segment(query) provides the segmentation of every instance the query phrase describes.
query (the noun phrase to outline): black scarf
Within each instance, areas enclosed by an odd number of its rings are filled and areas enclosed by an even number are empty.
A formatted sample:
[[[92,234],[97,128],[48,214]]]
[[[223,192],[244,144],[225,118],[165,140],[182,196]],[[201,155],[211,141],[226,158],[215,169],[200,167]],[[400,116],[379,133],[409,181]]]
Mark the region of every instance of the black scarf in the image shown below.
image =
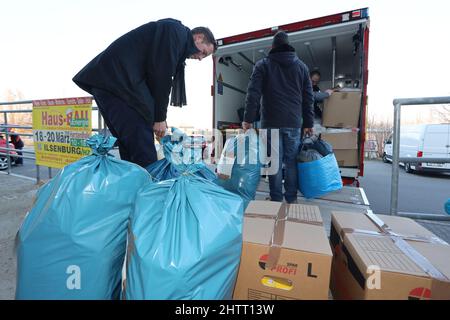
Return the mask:
[[[183,59],[178,66],[174,77],[172,83],[171,97],[170,104],[172,106],[181,107],[187,104],[186,100],[185,79],[185,59],[198,52],[199,51],[194,42],[194,41],[191,33],[189,29],[188,41]]]

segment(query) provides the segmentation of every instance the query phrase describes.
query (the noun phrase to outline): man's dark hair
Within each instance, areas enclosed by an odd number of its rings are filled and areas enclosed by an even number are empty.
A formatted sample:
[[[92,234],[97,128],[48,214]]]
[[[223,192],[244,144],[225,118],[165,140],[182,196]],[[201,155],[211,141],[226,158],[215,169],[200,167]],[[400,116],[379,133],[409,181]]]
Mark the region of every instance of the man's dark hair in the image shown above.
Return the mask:
[[[321,77],[321,73],[317,70],[314,70],[310,72],[310,77],[314,77],[312,76],[317,75],[320,77]]]
[[[214,36],[210,29],[206,27],[196,27],[191,30],[192,35],[199,34],[205,35],[204,36],[204,38],[206,42],[213,45],[214,47],[214,53],[217,49],[217,44]]]

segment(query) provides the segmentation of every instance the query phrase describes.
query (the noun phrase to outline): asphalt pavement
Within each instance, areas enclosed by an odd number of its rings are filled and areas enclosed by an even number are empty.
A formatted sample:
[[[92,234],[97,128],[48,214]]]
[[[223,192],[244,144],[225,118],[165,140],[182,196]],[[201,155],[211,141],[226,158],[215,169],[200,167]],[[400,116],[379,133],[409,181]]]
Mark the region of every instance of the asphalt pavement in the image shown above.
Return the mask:
[[[444,204],[450,197],[450,174],[422,173],[406,173],[402,167],[400,167],[399,182],[399,193],[398,204],[399,212],[427,213],[438,214],[445,214]],[[371,209],[376,213],[381,214],[388,214],[390,211],[391,184],[392,164],[383,162],[379,160],[365,160],[364,176],[359,179],[361,185],[364,189],[369,200]]]

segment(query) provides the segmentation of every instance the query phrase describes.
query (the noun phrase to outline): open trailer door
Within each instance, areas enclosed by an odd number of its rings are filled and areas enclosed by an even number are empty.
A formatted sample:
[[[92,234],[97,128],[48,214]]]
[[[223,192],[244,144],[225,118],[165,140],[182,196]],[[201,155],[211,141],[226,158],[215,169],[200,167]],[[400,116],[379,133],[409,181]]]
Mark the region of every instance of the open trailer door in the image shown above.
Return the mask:
[[[369,23],[368,9],[364,8],[304,21],[264,29],[224,38],[218,40],[218,49],[213,58],[213,83],[212,87],[213,103],[213,128],[220,130],[225,135],[226,130],[234,130],[240,127],[245,103],[246,90],[252,73],[253,67],[257,61],[267,56],[270,50],[273,35],[280,30],[287,32],[291,43],[300,59],[312,70],[320,70],[322,77],[320,85],[322,90],[339,86],[347,91],[360,90],[358,105],[355,109],[357,113],[354,127],[346,129],[356,133],[354,147],[338,151],[344,157],[355,159],[347,164],[343,159],[340,163],[341,175],[345,184],[357,183],[357,177],[363,175],[364,165],[364,145],[365,137],[368,73]]]

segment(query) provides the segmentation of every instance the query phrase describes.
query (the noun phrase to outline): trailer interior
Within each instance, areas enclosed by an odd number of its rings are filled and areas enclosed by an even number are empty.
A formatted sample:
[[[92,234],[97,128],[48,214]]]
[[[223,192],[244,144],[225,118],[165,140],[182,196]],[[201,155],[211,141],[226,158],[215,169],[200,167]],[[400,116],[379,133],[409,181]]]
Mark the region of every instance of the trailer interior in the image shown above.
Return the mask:
[[[321,81],[319,85],[322,91],[338,86],[342,88],[355,88],[363,90],[364,58],[363,46],[364,36],[364,31],[367,26],[368,20],[358,20],[340,24],[293,32],[288,32],[290,44],[294,47],[298,56],[308,67],[310,71],[317,70],[321,72]],[[273,30],[272,35],[257,39],[229,44],[219,47],[214,57],[214,63],[215,71],[213,127],[221,130],[240,126],[241,120],[239,114],[245,106],[245,100],[247,88],[252,72],[255,63],[269,54],[273,37],[277,30]],[[361,107],[359,128],[364,128],[362,102]],[[358,168],[353,168],[356,173]]]

